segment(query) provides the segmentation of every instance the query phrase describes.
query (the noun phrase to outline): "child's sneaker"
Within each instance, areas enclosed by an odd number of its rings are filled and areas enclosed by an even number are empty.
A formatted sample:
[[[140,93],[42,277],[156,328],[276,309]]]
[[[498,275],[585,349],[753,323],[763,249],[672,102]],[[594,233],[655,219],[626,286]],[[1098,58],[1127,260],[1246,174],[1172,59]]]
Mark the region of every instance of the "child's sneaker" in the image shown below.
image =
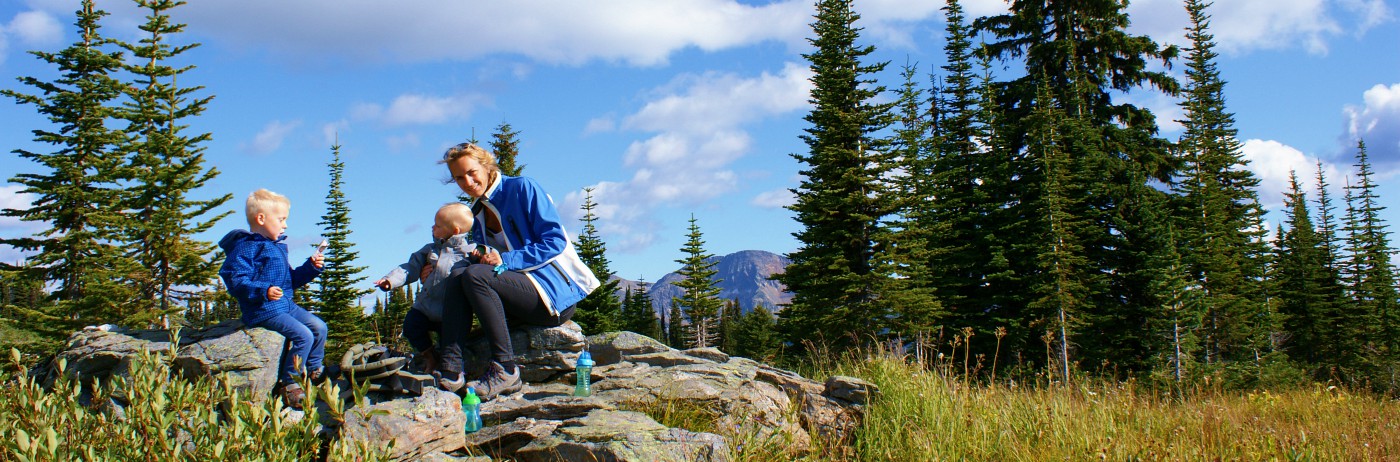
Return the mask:
[[[474,388],[477,394],[483,402],[488,401],[500,395],[517,392],[523,388],[523,383],[521,379],[518,365],[513,372],[508,374],[499,363],[492,361],[489,365],[487,371],[477,380],[466,384],[466,386]]]

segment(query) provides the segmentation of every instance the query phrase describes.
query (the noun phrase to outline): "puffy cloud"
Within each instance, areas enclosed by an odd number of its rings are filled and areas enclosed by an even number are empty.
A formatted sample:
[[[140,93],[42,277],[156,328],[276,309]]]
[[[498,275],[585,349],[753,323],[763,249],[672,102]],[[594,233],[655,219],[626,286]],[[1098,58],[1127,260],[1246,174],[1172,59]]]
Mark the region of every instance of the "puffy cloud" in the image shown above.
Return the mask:
[[[624,154],[624,166],[634,169],[631,178],[623,182],[605,182],[594,186],[593,198],[600,206],[595,212],[606,226],[600,230],[608,235],[609,250],[640,250],[655,240],[654,231],[660,227],[652,216],[659,207],[671,204],[695,205],[735,190],[740,178],[730,167],[753,148],[753,140],[744,125],[808,107],[810,69],[790,62],[778,74],[765,73],[752,77],[718,73],[682,76],[650,92],[653,98],[634,113],[622,118],[619,129],[655,133],[648,138],[632,143]],[[560,210],[577,210],[584,198],[581,192],[568,194]]]
[[[454,96],[442,97],[413,94],[407,94],[396,97],[387,107],[374,103],[362,103],[351,109],[352,116],[357,119],[374,120],[389,126],[440,124],[459,118],[467,117],[482,98],[474,96]]]
[[[20,192],[24,187],[20,185],[9,184],[0,187],[0,209],[9,209],[22,210],[31,208],[36,197],[32,194]],[[18,217],[0,216],[0,234],[15,235],[25,235],[37,230],[41,227],[31,222],[21,221]]]
[[[792,0],[756,5],[734,0],[621,0],[605,2],[581,2],[561,0],[527,0],[508,2],[442,2],[427,0],[407,0],[396,2],[343,2],[335,0],[311,0],[292,2],[250,0],[239,2],[191,2],[179,10],[179,18],[196,30],[237,47],[271,50],[296,61],[338,59],[402,62],[473,59],[496,54],[518,54],[543,63],[575,65],[593,61],[618,62],[636,66],[663,65],[674,52],[690,48],[713,51],[772,41],[804,47],[812,8],[810,1]],[[111,9],[115,23],[138,23],[141,12],[115,4]],[[35,0],[51,12],[67,13],[72,5],[51,0]]]
[[[1305,154],[1297,149],[1273,140],[1250,139],[1244,142],[1241,151],[1249,169],[1261,181],[1258,190],[1261,204],[1268,210],[1281,210],[1284,194],[1290,190],[1290,172],[1296,174],[1300,185],[1311,197],[1315,197],[1316,184],[1315,180],[1319,159]],[[1323,162],[1323,169],[1328,181],[1333,188],[1338,188],[1344,181],[1344,173],[1335,166]],[[1339,193],[1340,189],[1330,192]]]
[[[1389,85],[1375,85],[1363,94],[1363,106],[1347,106],[1344,110],[1346,121],[1346,130],[1344,142],[1348,152],[1354,151],[1356,140],[1365,140],[1367,147],[1367,153],[1379,174],[1384,170],[1396,168],[1400,162],[1400,83]]]
[[[1220,50],[1230,54],[1262,49],[1285,49],[1302,48],[1312,53],[1326,54],[1330,40],[1349,31],[1360,34],[1371,28],[1394,19],[1390,9],[1383,0],[1232,0],[1228,2],[1216,2],[1205,11],[1211,16],[1210,29]],[[1158,40],[1179,45],[1187,45],[1183,30],[1188,24],[1188,17],[1180,0],[1140,0],[1132,2],[1129,8],[1133,32],[1148,35]]]
[[[301,121],[282,122],[275,120],[268,123],[259,133],[255,135],[252,141],[241,144],[242,149],[253,154],[267,154],[275,151],[280,148],[286,136],[301,125]]]
[[[756,206],[766,208],[781,208],[790,206],[795,204],[795,197],[791,190],[785,188],[776,190],[762,192],[753,198],[750,203]]]
[[[37,10],[18,13],[4,29],[5,33],[18,38],[21,44],[36,46],[51,46],[60,43],[63,37],[63,28],[59,21],[52,15],[46,12]]]

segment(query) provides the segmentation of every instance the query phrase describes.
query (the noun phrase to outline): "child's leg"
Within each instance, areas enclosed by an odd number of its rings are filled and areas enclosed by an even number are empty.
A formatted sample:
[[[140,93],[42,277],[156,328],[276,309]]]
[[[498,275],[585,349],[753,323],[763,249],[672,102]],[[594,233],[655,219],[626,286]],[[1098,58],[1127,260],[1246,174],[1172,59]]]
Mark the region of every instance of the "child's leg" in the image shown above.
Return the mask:
[[[407,340],[415,352],[422,352],[434,347],[433,341],[430,333],[436,329],[435,324],[421,311],[417,309],[410,309],[405,316],[403,322],[403,335]]]
[[[323,368],[324,350],[328,335],[328,328],[326,323],[316,315],[298,306],[293,304],[289,312],[295,319],[309,329],[312,335],[312,340],[304,357],[304,363],[308,372],[321,370]]]
[[[309,327],[300,321],[290,313],[283,313],[261,322],[254,326],[264,328],[279,333],[286,339],[279,365],[278,382],[284,384],[291,383],[293,378],[300,375],[301,371],[297,366],[298,359],[303,367],[308,365],[309,361],[308,357],[311,347],[315,340],[315,335]],[[291,346],[288,352],[286,345]]]

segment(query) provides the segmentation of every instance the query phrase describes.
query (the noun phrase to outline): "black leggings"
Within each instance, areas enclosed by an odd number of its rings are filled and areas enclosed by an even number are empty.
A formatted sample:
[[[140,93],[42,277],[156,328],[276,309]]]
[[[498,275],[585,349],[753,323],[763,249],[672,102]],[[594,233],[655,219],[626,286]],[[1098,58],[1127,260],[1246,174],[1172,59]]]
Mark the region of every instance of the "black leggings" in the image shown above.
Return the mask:
[[[450,337],[443,340],[443,370],[454,372],[464,371],[461,353],[473,323],[473,317],[480,319],[492,349],[492,355],[496,362],[514,362],[513,346],[510,340],[507,321],[546,327],[554,327],[569,321],[575,309],[571,306],[554,316],[550,313],[528,276],[511,270],[497,275],[490,264],[473,264],[466,271],[442,282],[449,285],[444,302],[443,332]]]

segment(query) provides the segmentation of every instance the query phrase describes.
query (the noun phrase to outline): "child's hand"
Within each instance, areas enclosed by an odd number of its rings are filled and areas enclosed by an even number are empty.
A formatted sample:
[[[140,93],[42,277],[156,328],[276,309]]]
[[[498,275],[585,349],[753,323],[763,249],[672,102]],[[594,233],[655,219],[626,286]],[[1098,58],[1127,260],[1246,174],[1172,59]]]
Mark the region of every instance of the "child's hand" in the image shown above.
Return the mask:
[[[374,285],[378,288],[384,291],[390,291],[391,285],[387,279],[381,279],[374,282]]]
[[[421,281],[425,279],[432,274],[435,268],[436,264],[435,262],[427,262],[420,271],[419,281]]]
[[[278,300],[282,297],[283,293],[282,289],[276,286],[268,287],[267,296],[268,301],[274,301]]]
[[[321,253],[315,253],[309,259],[316,268],[320,269],[324,267],[324,255]]]

